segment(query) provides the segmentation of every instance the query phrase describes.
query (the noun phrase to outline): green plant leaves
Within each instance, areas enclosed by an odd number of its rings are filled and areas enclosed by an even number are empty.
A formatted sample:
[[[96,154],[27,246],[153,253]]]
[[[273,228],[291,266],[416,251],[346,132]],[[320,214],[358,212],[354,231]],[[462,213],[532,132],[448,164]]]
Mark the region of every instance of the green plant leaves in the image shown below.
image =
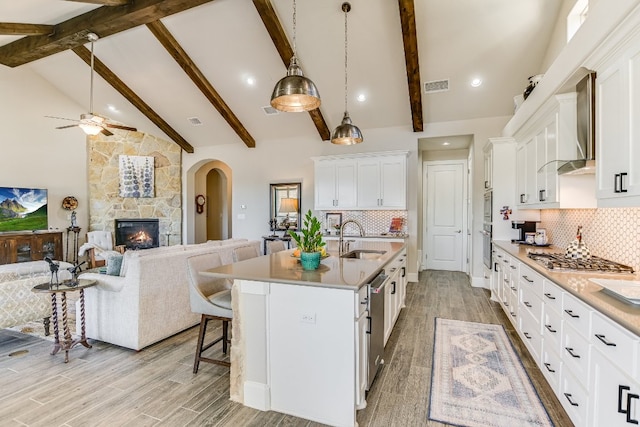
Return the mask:
[[[321,229],[321,222],[312,214],[311,210],[308,210],[303,221],[303,226],[301,229],[299,234],[292,230],[288,230],[289,234],[297,244],[301,251],[306,252],[318,252],[325,244]]]

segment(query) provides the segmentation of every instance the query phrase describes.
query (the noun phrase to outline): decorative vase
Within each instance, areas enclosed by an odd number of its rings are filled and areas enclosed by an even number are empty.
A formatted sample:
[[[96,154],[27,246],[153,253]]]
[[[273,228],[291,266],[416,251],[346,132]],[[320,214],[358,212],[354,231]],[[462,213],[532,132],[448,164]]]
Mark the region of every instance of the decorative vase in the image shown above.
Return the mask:
[[[300,256],[300,260],[303,270],[315,270],[319,268],[321,257],[321,252],[301,252]]]

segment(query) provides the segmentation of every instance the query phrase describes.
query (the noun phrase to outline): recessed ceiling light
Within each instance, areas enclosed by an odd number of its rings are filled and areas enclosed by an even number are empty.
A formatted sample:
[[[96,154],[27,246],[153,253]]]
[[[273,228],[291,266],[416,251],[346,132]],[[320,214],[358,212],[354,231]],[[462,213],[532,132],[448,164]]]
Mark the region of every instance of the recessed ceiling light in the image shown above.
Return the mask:
[[[362,93],[359,93],[357,97],[357,101],[362,102],[366,101],[366,95]]]
[[[441,144],[444,146],[449,146],[450,144],[450,142],[446,141]]]
[[[246,79],[246,83],[251,86],[255,85],[256,81],[255,78],[251,77],[247,77]]]
[[[482,80],[479,78],[474,78],[471,82],[471,86],[474,87],[478,87],[482,84]]]
[[[107,106],[108,110],[112,112],[118,112],[118,110],[114,105],[110,104],[108,105]]]

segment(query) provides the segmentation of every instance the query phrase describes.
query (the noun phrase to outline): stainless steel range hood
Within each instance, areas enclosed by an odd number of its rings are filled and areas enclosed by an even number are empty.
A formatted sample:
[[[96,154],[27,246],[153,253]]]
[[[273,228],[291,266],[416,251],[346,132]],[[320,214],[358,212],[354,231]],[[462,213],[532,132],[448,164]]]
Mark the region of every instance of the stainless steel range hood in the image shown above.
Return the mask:
[[[595,174],[595,83],[596,73],[588,73],[581,81],[576,84],[577,100],[576,98],[577,124],[577,141],[576,139],[578,159],[568,160],[557,169],[558,174]]]

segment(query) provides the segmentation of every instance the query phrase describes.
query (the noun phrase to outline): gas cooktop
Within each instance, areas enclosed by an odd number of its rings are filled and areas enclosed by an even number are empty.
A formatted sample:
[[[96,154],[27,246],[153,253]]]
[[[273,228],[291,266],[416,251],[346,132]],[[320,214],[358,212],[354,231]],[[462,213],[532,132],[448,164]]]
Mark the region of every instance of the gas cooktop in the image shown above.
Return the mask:
[[[562,253],[540,253],[530,252],[527,256],[550,270],[556,271],[579,272],[608,273],[633,273],[634,271],[632,267],[594,256],[589,259],[576,259],[568,258]]]

